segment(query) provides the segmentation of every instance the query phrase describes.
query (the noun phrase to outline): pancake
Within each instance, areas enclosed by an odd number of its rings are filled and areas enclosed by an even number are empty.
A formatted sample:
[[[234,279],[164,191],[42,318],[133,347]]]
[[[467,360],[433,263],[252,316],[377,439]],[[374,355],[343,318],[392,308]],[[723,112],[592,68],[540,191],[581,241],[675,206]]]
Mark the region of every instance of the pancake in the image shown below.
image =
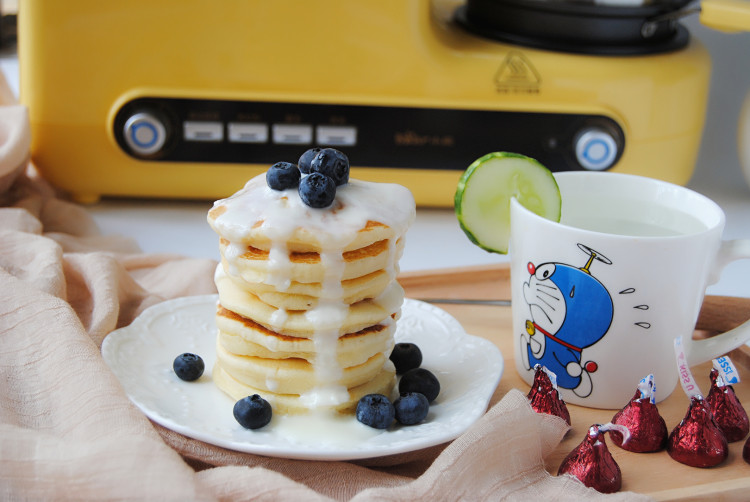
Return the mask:
[[[316,283],[301,283],[294,281],[282,292],[278,291],[274,286],[262,283],[252,283],[235,276],[230,276],[236,282],[238,287],[252,293],[265,303],[278,309],[291,310],[308,310],[318,305],[320,296],[323,292],[323,286],[320,282]],[[352,304],[362,300],[379,296],[393,280],[388,271],[382,269],[363,276],[341,281],[341,301],[347,304]],[[227,269],[226,261],[222,261],[222,266]],[[395,267],[395,273],[399,269]]]
[[[271,404],[274,413],[287,414],[299,414],[308,412],[311,406],[304,398],[296,394],[281,394],[262,390],[239,382],[230,376],[218,365],[214,365],[212,376],[214,383],[233,399],[238,400],[254,394],[259,394]],[[375,393],[390,395],[395,385],[395,369],[390,361],[386,362],[381,371],[371,381],[356,387],[347,389],[347,398],[335,403],[320,403],[315,407],[319,409],[328,409],[344,413],[353,413],[360,398],[368,394]]]
[[[403,240],[399,239],[394,240],[384,239],[371,243],[366,246],[342,253],[330,252],[292,252],[287,249],[277,251],[284,256],[273,255],[274,250],[264,250],[248,245],[234,245],[222,238],[220,242],[220,251],[224,267],[231,275],[239,277],[249,284],[257,283],[274,285],[283,292],[289,287],[277,287],[283,282],[320,283],[327,279],[330,269],[341,267],[340,280],[344,281],[358,278],[380,270],[392,270],[403,253]]]
[[[378,298],[361,301],[345,308],[343,319],[338,319],[338,315],[327,315],[323,313],[318,316],[309,315],[311,311],[285,311],[277,309],[263,302],[256,296],[239,288],[236,282],[224,273],[222,267],[218,267],[215,276],[215,281],[219,294],[219,302],[226,309],[252,320],[270,330],[284,335],[308,338],[317,331],[337,330],[339,336],[358,331],[381,322],[400,310],[404,296],[404,291],[396,281],[392,281]]]
[[[301,394],[313,390],[319,383],[314,366],[306,360],[299,358],[271,359],[249,356],[241,356],[230,353],[223,347],[221,343],[217,343],[217,363],[229,375],[239,382],[262,390],[285,394]],[[324,383],[339,385],[348,388],[359,386],[373,379],[383,367],[386,357],[383,353],[377,353],[359,365],[341,368],[337,379]]]
[[[404,186],[386,183],[375,183],[352,179],[345,185],[337,187],[336,199],[330,207],[323,209],[314,209],[305,205],[294,188],[280,191],[271,189],[266,183],[265,176],[261,174],[248,181],[242,189],[228,198],[216,201],[207,216],[208,223],[218,236],[234,244],[244,244],[269,251],[282,244],[286,250],[302,252],[351,251],[385,239],[393,239],[404,235],[415,216],[415,206],[413,196]]]
[[[218,340],[228,352],[238,355],[261,357],[270,359],[299,358],[312,362],[316,354],[315,342],[311,339],[280,335],[267,329],[251,320],[219,307],[216,318],[216,324],[219,329]],[[393,334],[395,330],[395,321],[387,322],[368,327],[357,332],[344,335],[338,339],[336,357],[342,367],[354,366],[362,363],[377,353],[390,352],[393,345]]]
[[[268,218],[260,211],[253,212],[247,215],[250,219],[244,221],[241,233],[236,232],[234,226],[223,225],[221,218],[228,210],[233,198],[215,202],[214,207],[209,211],[207,221],[214,231],[229,242],[240,245],[249,245],[258,249],[269,251],[277,240],[273,237],[276,233],[273,229],[273,218]],[[301,253],[314,252],[318,253],[330,247],[327,242],[327,232],[323,233],[304,226],[304,215],[300,215],[299,222],[284,238],[286,248],[291,252],[297,252]],[[362,248],[378,241],[390,239],[397,235],[402,235],[388,225],[372,219],[365,219],[355,233],[337,248],[344,252]]]

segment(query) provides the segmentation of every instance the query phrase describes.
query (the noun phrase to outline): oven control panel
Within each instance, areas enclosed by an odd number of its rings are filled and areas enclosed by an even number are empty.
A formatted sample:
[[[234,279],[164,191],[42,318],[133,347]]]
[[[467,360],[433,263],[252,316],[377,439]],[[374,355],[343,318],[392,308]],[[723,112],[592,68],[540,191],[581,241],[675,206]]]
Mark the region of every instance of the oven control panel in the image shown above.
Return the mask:
[[[624,130],[611,118],[600,115],[406,107],[195,99],[163,97],[141,97],[128,102],[117,111],[113,124],[114,135],[120,147],[132,157],[143,160],[171,162],[269,164],[282,160],[295,161],[305,149],[315,146],[332,146],[346,152],[354,165],[366,167],[453,170],[463,170],[478,156],[486,152],[508,150],[532,156],[554,171],[608,169],[617,163],[625,146]]]

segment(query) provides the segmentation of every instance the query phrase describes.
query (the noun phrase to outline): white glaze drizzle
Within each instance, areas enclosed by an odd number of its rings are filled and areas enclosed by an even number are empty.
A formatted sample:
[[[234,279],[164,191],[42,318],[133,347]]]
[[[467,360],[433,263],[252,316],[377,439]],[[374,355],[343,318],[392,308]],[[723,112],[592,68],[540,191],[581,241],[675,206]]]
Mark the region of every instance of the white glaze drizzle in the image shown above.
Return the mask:
[[[277,436],[287,442],[305,445],[322,445],[344,448],[354,448],[383,432],[361,424],[352,417],[337,413],[328,413],[324,411],[318,410],[302,415],[274,415],[271,424],[270,433]]]
[[[244,188],[228,198],[216,201],[213,208],[224,207],[225,211],[212,222],[220,236],[234,243],[247,242],[253,226],[262,221],[263,232],[276,244],[284,243],[301,223],[315,234],[321,245],[329,250],[340,249],[347,245],[368,221],[374,219],[393,228],[395,235],[400,236],[404,234],[415,217],[414,200],[409,190],[399,184],[375,183],[352,179],[348,184],[338,187],[335,202],[330,208],[318,209],[308,207],[300,199],[295,189],[276,191],[267,186],[264,175],[260,175],[247,182]]]
[[[265,383],[267,388],[270,390],[275,392],[279,385],[279,381],[271,378],[266,378]]]
[[[226,272],[230,275],[236,276],[239,275],[239,271],[236,266],[237,261],[240,256],[245,253],[245,245],[230,242],[225,248],[224,252],[224,256],[226,261],[228,265],[228,269]]]
[[[288,312],[283,309],[277,309],[271,316],[269,321],[272,326],[282,329],[288,317]]]

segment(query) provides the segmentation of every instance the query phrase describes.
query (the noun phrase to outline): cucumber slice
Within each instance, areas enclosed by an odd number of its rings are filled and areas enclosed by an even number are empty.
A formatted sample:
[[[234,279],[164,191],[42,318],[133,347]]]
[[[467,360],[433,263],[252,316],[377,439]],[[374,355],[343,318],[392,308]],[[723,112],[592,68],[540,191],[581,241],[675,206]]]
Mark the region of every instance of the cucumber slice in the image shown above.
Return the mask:
[[[507,254],[510,234],[510,200],[515,197],[524,207],[545,218],[559,222],[561,209],[561,198],[558,186],[551,172],[538,161],[520,154],[505,152],[494,152],[483,156],[472,163],[460,178],[454,198],[454,209],[461,228],[472,242],[487,251],[503,254]]]

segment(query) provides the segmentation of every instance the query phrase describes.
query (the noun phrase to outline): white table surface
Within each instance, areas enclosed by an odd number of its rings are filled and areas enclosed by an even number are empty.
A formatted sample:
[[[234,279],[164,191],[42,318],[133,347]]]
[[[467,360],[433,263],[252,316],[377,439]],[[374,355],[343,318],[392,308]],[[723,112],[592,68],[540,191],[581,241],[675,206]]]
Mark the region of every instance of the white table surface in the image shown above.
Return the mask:
[[[714,199],[727,213],[725,237],[731,239],[750,236],[750,190],[743,175],[737,151],[737,128],[740,106],[750,87],[750,34],[725,34],[700,26],[694,17],[685,21],[694,37],[700,38],[710,51],[713,62],[711,90],[705,131],[695,173],[688,186]],[[169,252],[194,257],[218,258],[217,238],[206,223],[206,213],[211,206],[211,201],[106,200],[87,207],[104,233],[131,236],[137,241],[144,252]],[[411,271],[506,262],[507,257],[485,252],[471,244],[460,229],[451,209],[419,209],[415,223],[408,233],[406,247],[401,263],[401,271]],[[708,294],[736,296],[750,296],[750,259],[732,263],[724,271],[718,283],[709,287]],[[0,68],[16,91],[18,82],[18,63],[14,53],[0,54]]]

